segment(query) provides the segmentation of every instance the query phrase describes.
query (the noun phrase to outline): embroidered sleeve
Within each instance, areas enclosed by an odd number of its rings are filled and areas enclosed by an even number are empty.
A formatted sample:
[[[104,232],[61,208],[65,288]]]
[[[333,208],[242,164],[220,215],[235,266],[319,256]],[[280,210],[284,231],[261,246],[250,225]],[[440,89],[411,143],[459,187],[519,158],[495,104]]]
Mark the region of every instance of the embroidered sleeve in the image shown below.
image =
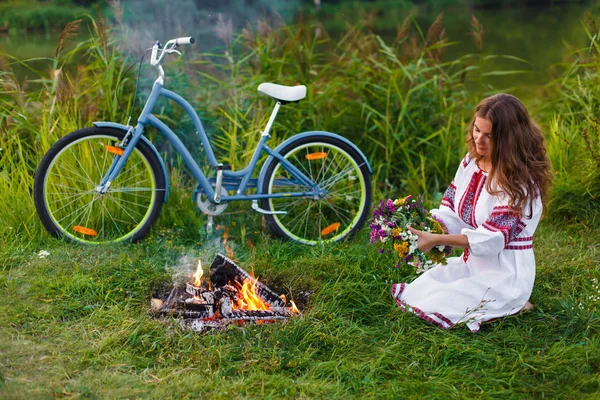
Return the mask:
[[[452,211],[454,212],[455,211],[455,207],[454,202],[455,204],[456,187],[453,180],[447,189],[444,194],[441,202],[441,206],[444,206],[448,208]]]
[[[509,243],[519,235],[525,227],[525,223],[521,219],[514,211],[507,206],[495,206],[492,212],[488,218],[481,226],[476,229],[464,229],[460,232],[468,237],[469,244],[469,253],[481,257],[490,257],[495,256],[505,249],[509,248]]]
[[[460,233],[461,229],[465,226],[460,219],[455,211],[456,183],[462,179],[465,168],[471,161],[467,154],[460,163],[454,178],[447,189],[444,194],[439,208],[431,210],[432,215],[437,219],[443,222],[446,226],[449,234],[455,234]]]
[[[504,243],[505,247],[522,232],[525,227],[524,223],[519,216],[519,215],[507,206],[495,206],[489,218],[484,222],[483,227],[492,232],[501,232],[504,238]]]

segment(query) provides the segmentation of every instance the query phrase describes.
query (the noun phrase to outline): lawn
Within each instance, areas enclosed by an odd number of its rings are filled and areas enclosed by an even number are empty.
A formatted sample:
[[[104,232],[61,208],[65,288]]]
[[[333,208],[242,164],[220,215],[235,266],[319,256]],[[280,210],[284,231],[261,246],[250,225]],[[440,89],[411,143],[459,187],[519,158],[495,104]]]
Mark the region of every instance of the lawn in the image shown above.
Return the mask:
[[[181,256],[210,258],[218,248],[219,235],[201,240],[181,239],[182,232],[158,227],[150,238],[138,244],[106,247],[84,247],[52,239],[46,235],[31,242],[7,237],[1,238],[0,304],[0,398],[42,398],[69,396],[96,398],[246,398],[352,398],[375,397],[398,398],[460,398],[481,397],[504,398],[598,398],[600,391],[600,247],[596,241],[600,231],[542,222],[536,238],[537,279],[531,301],[536,305],[534,311],[487,324],[475,335],[462,325],[446,332],[399,310],[389,295],[390,283],[415,278],[409,270],[396,269],[368,243],[365,230],[352,242],[313,248],[282,242],[259,233],[259,216],[238,224],[229,215],[230,235],[237,261],[275,289],[297,299],[304,314],[285,323],[237,327],[200,334],[182,329],[173,321],[155,319],[149,310],[152,295],[181,271]],[[51,254],[40,259],[41,249]]]

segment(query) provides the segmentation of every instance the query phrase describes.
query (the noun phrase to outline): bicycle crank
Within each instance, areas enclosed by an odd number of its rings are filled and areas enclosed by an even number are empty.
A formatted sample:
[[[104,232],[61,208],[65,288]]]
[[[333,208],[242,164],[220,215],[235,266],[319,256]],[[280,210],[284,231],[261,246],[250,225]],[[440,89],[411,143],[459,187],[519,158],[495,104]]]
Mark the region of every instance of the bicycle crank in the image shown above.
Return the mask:
[[[205,214],[211,216],[216,216],[222,214],[228,206],[228,202],[218,203],[220,204],[214,204],[209,201],[207,196],[203,193],[196,193],[196,202],[201,211]],[[221,197],[227,196],[228,192],[223,186],[221,189]]]

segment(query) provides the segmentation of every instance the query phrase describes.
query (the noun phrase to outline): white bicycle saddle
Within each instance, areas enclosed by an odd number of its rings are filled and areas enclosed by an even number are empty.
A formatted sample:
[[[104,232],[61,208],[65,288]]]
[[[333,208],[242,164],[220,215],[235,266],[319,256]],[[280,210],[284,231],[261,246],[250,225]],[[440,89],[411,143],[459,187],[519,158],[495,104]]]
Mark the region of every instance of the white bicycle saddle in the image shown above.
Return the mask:
[[[287,86],[270,83],[261,83],[258,87],[258,91],[267,95],[279,101],[288,102],[293,102],[298,101],[306,97],[306,93],[307,89],[305,85],[291,86]]]

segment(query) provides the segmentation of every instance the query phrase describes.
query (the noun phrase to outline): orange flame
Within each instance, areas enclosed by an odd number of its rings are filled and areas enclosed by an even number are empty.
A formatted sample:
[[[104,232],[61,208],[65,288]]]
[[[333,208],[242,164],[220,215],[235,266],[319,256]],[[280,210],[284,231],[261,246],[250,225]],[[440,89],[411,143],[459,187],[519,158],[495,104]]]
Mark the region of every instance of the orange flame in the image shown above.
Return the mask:
[[[291,305],[291,309],[292,313],[299,314],[300,314],[300,312],[298,308],[296,306],[293,300],[290,300]]]
[[[234,305],[233,309],[256,310],[267,310],[271,307],[261,299],[256,293],[256,287],[257,281],[245,280],[242,287],[239,292],[241,299]]]
[[[223,245],[227,254],[227,258],[233,259],[234,257],[234,253],[231,247],[227,244],[228,238],[228,227],[224,226],[217,225],[215,229],[219,229],[223,228],[224,232],[223,233]]]
[[[194,274],[193,275],[194,281],[193,285],[197,287],[200,287],[203,280],[202,276],[203,274],[203,272],[201,260],[198,260],[198,264],[196,273]]]

